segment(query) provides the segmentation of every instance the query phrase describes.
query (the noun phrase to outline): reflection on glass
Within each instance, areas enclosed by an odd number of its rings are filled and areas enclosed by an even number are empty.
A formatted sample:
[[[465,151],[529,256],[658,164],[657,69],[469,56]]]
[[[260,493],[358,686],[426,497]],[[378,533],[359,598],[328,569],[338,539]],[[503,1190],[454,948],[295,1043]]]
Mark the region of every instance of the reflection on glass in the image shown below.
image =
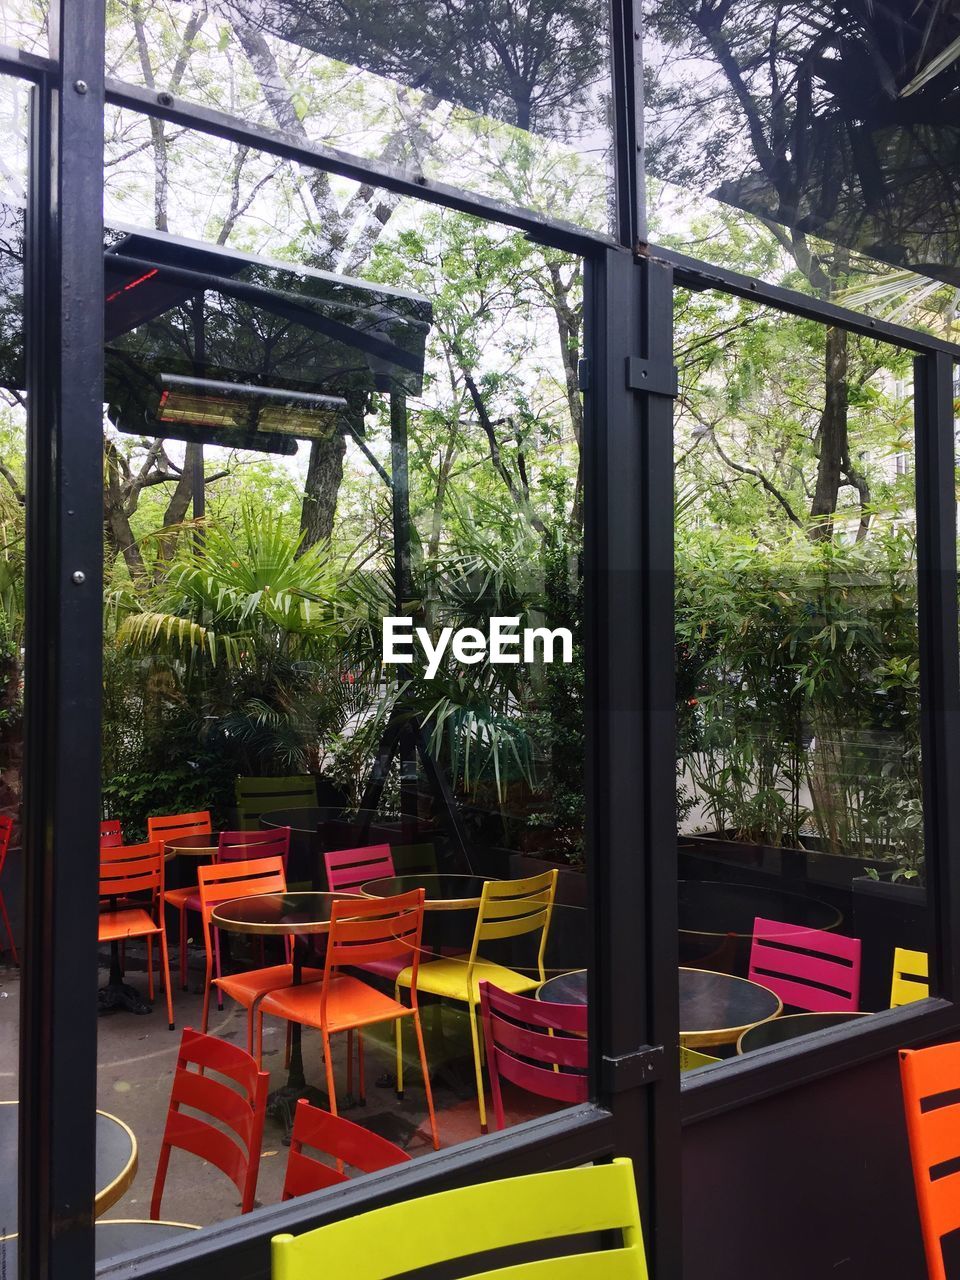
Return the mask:
[[[329,246],[328,266],[302,259],[304,225],[290,173],[227,145],[179,135],[155,184],[123,181],[124,147],[144,139],[137,122],[115,116],[105,250],[104,524],[106,577],[98,1093],[105,1155],[125,1157],[98,1204],[98,1256],[144,1248],[248,1209],[339,1180],[331,1099],[389,1163],[418,1158],[441,1146],[553,1111],[585,1095],[587,979],[583,759],[581,403],[575,374],[582,338],[581,262],[463,216],[400,202],[362,246]],[[19,723],[18,531],[22,513],[22,338],[16,326],[24,213],[13,198],[2,207],[0,382],[9,405],[0,454],[10,495],[0,565],[10,664],[1,725]],[[210,1146],[205,1163],[180,1148],[170,1103],[191,1094],[190,1072],[217,1077],[206,1040],[181,1040],[183,1027],[202,1029],[233,1059],[264,1130],[238,1133],[244,1174],[232,1183]],[[490,1006],[502,1024],[544,1026],[577,1039],[569,1074],[539,1090],[481,1047],[476,988],[483,981],[529,1003]],[[415,644],[396,661],[384,650],[383,619],[408,622]],[[289,1134],[296,1123],[313,1134],[313,1167],[288,1165]],[[357,955],[356,916],[381,928],[373,954]],[[149,1223],[157,1169],[164,1169],[160,1226]],[[430,1097],[411,1012],[416,984]],[[320,996],[327,964],[328,995],[343,1016],[332,1023]],[[337,195],[346,204],[367,194],[344,183]],[[393,1022],[406,1020],[399,1067]],[[270,1077],[261,1087],[251,1050]]]
[[[321,0],[230,0],[202,11],[186,3],[122,3],[107,53],[111,74],[224,109],[303,139],[330,146],[582,225],[605,230],[609,223],[610,83],[607,7],[596,0],[554,6],[522,0],[491,0],[399,6],[368,0],[348,8]],[[348,233],[355,211],[338,209],[334,182],[313,174],[302,183],[310,192],[307,210],[329,232]],[[389,215],[392,199],[380,194],[378,216]],[[157,135],[176,136],[160,123]]]
[[[0,43],[44,55],[48,54],[48,0],[0,0]]]
[[[732,984],[717,998],[723,1026],[687,1038],[688,1046],[724,1056],[739,1044],[742,1051],[805,1033],[825,1023],[903,1002],[891,988],[908,952],[926,954],[927,927],[920,760],[912,373],[909,355],[876,341],[794,319],[722,295],[680,293],[676,302],[682,390],[676,429],[677,489],[677,716],[679,744],[681,962],[693,971],[708,970],[774,992],[784,1007],[739,1020],[731,1015],[748,990]]]

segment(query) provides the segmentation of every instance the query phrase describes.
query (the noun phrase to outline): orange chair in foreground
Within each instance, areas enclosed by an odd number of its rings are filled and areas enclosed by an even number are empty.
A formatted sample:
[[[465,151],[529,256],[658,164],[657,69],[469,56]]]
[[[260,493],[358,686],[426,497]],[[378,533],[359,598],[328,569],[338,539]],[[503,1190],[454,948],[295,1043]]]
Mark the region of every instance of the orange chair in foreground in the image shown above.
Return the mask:
[[[199,893],[205,955],[204,997],[202,1019],[203,1032],[207,1031],[211,989],[213,985],[248,1010],[247,1027],[247,1048],[252,1052],[253,1030],[253,1012],[258,1001],[271,991],[289,986],[293,980],[293,968],[289,954],[291,943],[287,937],[287,963],[213,978],[215,951],[212,929],[211,913],[216,906],[231,899],[286,892],[286,884],[282,857],[276,856],[245,861],[233,861],[198,868]],[[322,970],[305,968],[302,973],[304,982],[315,982],[322,978]]]
[[[960,1227],[960,1043],[949,1043],[919,1050],[901,1050],[899,1055],[904,1103],[915,1185],[929,1280],[948,1280],[942,1253],[941,1239]]]
[[[163,914],[163,881],[164,859],[162,850],[158,844],[149,842],[137,845],[109,847],[101,851],[100,865],[99,896],[115,905],[100,913],[98,924],[98,942],[123,944],[129,939],[142,937],[147,940],[148,997],[152,1001],[154,997],[153,961],[152,943],[155,936],[159,939],[162,970],[170,1030],[175,1029],[167,943]],[[131,895],[150,895],[143,905],[134,905],[129,902]]]
[[[350,1180],[338,1167],[345,1164],[365,1173],[372,1173],[410,1160],[410,1156],[398,1146],[361,1126],[313,1106],[301,1098],[296,1107],[282,1195],[283,1200],[317,1191]],[[335,1158],[339,1164],[337,1169],[308,1154],[305,1147]]]
[[[221,1170],[232,1181],[241,1197],[241,1214],[253,1209],[258,1175],[269,1080],[268,1073],[259,1071],[251,1056],[235,1045],[185,1028],[181,1042],[151,1200],[150,1217],[158,1221],[171,1151],[175,1148],[190,1153]],[[189,1114],[180,1111],[181,1106],[189,1109]],[[217,1079],[218,1075],[233,1083]]]
[[[423,921],[424,889],[381,899],[350,899],[333,902],[322,983],[292,986],[267,996],[259,1004],[257,1058],[260,1062],[263,1016],[267,1014],[319,1029],[322,1035],[330,1111],[337,1115],[335,1083],[331,1051],[331,1036],[389,1020],[395,1023],[398,1056],[403,1019],[412,1018],[415,1029],[434,1148],[440,1149],[417,997],[417,978]],[[410,1007],[356,977],[340,971],[344,968],[353,968],[403,955],[408,959]],[[362,1035],[358,1035],[359,1049],[359,1096],[362,1103],[365,1093]]]

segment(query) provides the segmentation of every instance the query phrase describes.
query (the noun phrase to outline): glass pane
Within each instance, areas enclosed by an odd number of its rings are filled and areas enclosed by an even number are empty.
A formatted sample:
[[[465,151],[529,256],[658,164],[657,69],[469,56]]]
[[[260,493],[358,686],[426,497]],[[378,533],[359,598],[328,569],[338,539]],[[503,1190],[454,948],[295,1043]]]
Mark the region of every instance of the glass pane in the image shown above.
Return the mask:
[[[927,909],[921,796],[912,361],[909,353],[717,294],[679,292],[675,309],[682,390],[676,428],[677,498],[677,713],[679,752],[681,958],[692,972],[681,980],[681,1034],[686,1046],[720,1058],[926,994]],[[695,1020],[713,1016],[720,1026],[700,1026]]]
[[[602,231],[610,226],[611,125],[607,6],[595,0],[555,7],[515,0],[396,6],[374,0],[347,9],[324,0],[264,4],[257,0],[240,0],[211,10],[180,2],[115,0],[106,61],[111,75],[167,91],[309,140]],[[319,229],[343,244],[351,240],[354,209],[340,205],[322,174],[312,178],[301,214],[308,237]],[[382,222],[391,216],[395,201],[383,195],[375,215]]]
[[[28,499],[25,459],[26,419],[23,349],[23,225],[27,180],[27,90],[19,82],[0,76],[0,114],[2,118],[5,195],[0,207],[0,362],[5,373],[0,390],[0,1147],[6,1172],[0,1182],[0,1271],[16,1274],[17,1185],[19,1066],[20,949],[22,942],[24,859],[21,834],[23,738],[25,514]]]
[[[889,4],[834,7],[801,3],[775,5],[753,0],[708,7],[697,0],[649,1],[645,6],[645,149],[653,240],[677,240],[696,256],[940,332],[954,325],[957,247],[953,212],[957,197],[956,139],[950,102],[956,89],[955,20],[944,8]]]
[[[0,0],[0,43],[27,50],[45,56],[49,54],[48,37],[48,0]]]
[[[160,166],[149,122],[118,112],[108,118],[106,214],[104,776],[102,879],[99,1105],[134,1131],[140,1170],[97,1225],[101,1257],[161,1240],[161,1227],[116,1225],[148,1217],[183,1027],[205,1028],[219,1047],[246,1053],[251,991],[266,991],[261,1060],[270,1079],[255,1198],[263,1207],[338,1179],[330,1131],[315,1137],[321,1165],[290,1166],[290,1129],[302,1096],[326,1115],[332,1081],[340,1116],[385,1142],[390,1161],[421,1158],[435,1149],[405,970],[417,956],[424,1047],[440,1144],[470,1141],[482,1131],[467,975],[485,892],[494,918],[477,942],[486,978],[531,1000],[505,1020],[532,1026],[547,1013],[574,1065],[529,1088],[503,1082],[503,1124],[512,1126],[586,1096],[586,920],[583,759],[581,404],[575,374],[582,341],[582,262],[464,216],[400,201],[378,235],[353,246],[355,274],[327,269],[316,231],[306,253],[303,217],[311,176],[215,140],[174,130]],[[346,914],[420,887],[428,898],[419,941],[394,920],[379,953],[357,958],[329,999],[384,1016],[350,1041],[341,1020],[325,1054],[320,999],[324,963],[343,962],[330,939],[331,887]],[[164,1221],[205,1226],[237,1215],[244,1197],[209,1161],[173,1151],[158,1213]],[[163,868],[166,907],[122,878],[137,860]],[[163,920],[169,945],[171,1020],[158,947],[137,932]],[[373,213],[384,194],[342,181],[336,199]],[[500,1123],[488,1056],[481,1068],[488,1126]],[[201,877],[220,898],[205,932],[196,894]],[[403,1098],[398,1098],[393,1017],[403,1016]],[[495,905],[503,892],[528,898],[525,907]],[[206,980],[222,974],[222,1007]]]

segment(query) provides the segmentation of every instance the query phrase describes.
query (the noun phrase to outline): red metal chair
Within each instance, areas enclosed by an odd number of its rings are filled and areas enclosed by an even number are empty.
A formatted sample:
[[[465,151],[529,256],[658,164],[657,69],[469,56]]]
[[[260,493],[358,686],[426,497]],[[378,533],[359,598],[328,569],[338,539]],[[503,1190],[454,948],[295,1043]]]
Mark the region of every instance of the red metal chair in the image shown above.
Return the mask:
[[[826,931],[796,926],[757,917],[755,921],[748,973],[749,979],[766,987],[780,997],[784,1004],[808,1012],[859,1011],[861,955],[861,940]]]
[[[122,827],[119,819],[108,818],[100,822],[100,849],[120,846],[123,842]]]
[[[486,1058],[490,1080],[496,1128],[504,1128],[501,1079],[505,1079],[534,1094],[571,1105],[588,1099],[587,1006],[552,1003],[521,995],[513,995],[485,981],[479,984],[480,1006]]]
[[[384,844],[324,852],[323,858],[329,891],[349,891],[357,889],[364,883],[377,879],[392,878],[396,874],[390,845]]]
[[[385,899],[347,899],[333,902],[322,983],[292,986],[263,997],[258,1007],[257,1058],[261,1057],[263,1015],[267,1014],[321,1030],[330,1110],[336,1115],[336,1093],[330,1042],[332,1034],[357,1030],[379,1022],[395,1023],[398,1059],[400,1054],[402,1021],[410,1017],[414,1023],[434,1147],[440,1149],[417,997],[417,984],[423,920],[424,890],[420,889]],[[373,961],[388,960],[405,955],[405,971],[409,973],[410,1006],[341,970],[362,967]],[[362,1104],[365,1094],[363,1036],[359,1034],[359,1097]],[[398,1078],[398,1092],[403,1086]]]
[[[13,826],[13,819],[8,815],[0,815],[0,877],[2,873],[11,841]],[[0,887],[0,911],[5,929],[11,955],[15,964],[19,964],[19,960],[14,937],[2,889]]]
[[[212,833],[211,815],[207,810],[175,815],[155,815],[147,818],[148,839],[158,841],[163,849],[166,841],[189,835],[200,835]],[[164,895],[165,903],[177,910],[179,919],[179,962],[181,989],[187,991],[186,909],[188,900],[198,892],[195,884],[167,890]]]
[[[349,1180],[341,1166],[346,1165],[365,1173],[372,1173],[410,1160],[410,1156],[398,1146],[352,1122],[310,1105],[306,1100],[300,1099],[296,1109],[282,1195],[283,1200],[317,1191]],[[334,1168],[305,1152],[306,1146],[336,1159],[338,1167]]]
[[[148,997],[152,1001],[154,997],[153,957],[152,944],[155,937],[159,939],[162,970],[170,1030],[175,1029],[167,943],[163,913],[163,889],[164,857],[160,846],[153,841],[139,845],[108,847],[100,852],[99,898],[111,904],[107,910],[101,911],[98,922],[98,942],[123,944],[129,939],[143,937],[147,942]],[[146,900],[141,906],[136,904],[136,895],[143,895]]]
[[[215,1166],[230,1178],[241,1197],[241,1213],[246,1213],[253,1209],[259,1166],[269,1078],[266,1072],[259,1071],[252,1057],[238,1046],[186,1028],[181,1041],[151,1201],[150,1217],[158,1221],[171,1151],[177,1148]],[[233,1083],[217,1080],[211,1072]]]

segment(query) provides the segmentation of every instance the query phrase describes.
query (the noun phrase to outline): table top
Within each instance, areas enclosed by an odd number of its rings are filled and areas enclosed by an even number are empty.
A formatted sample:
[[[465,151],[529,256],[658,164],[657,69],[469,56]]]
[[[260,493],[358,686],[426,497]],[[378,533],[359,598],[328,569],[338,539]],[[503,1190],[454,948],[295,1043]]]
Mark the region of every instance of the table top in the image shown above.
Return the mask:
[[[738,1037],[737,1052],[741,1054],[772,1045],[781,1043],[820,1030],[864,1017],[870,1017],[868,1013],[846,1011],[840,1012],[788,1014],[747,1029]]]
[[[387,897],[402,894],[422,887],[425,891],[425,910],[459,910],[479,908],[483,885],[490,877],[450,874],[410,874],[373,880],[362,884],[359,891],[367,897]]]
[[[336,822],[359,827],[393,824],[398,821],[397,817],[374,810],[345,811],[335,806],[296,806],[263,812],[259,818],[261,825],[268,828],[289,826],[293,832],[314,834],[325,825]]]
[[[744,884],[715,881],[681,880],[678,885],[680,931],[706,936],[726,937],[733,935],[746,938],[752,937],[756,916],[809,928],[832,929],[841,923],[842,917],[838,910],[824,902],[789,892]]]
[[[359,893],[306,891],[302,892],[274,893],[226,900],[212,910],[211,919],[216,926],[234,932],[270,935],[320,934],[329,931],[331,909],[334,902],[340,900],[357,900]]]
[[[680,1009],[680,1037],[683,1044],[692,1048],[733,1043],[747,1028],[777,1017],[783,1005],[775,993],[756,983],[727,974],[689,968],[679,968]],[[587,972],[581,970],[552,977],[538,989],[538,998],[559,1003],[585,1003],[587,996]]]
[[[96,1262],[103,1261],[128,1252],[142,1251],[200,1229],[194,1224],[136,1219],[99,1220],[95,1225],[94,1237]],[[17,1236],[3,1237],[3,1260],[6,1265],[6,1274],[15,1276],[17,1263]]]
[[[164,841],[164,847],[167,852],[180,856],[210,856],[217,853],[219,845],[219,833],[196,833],[177,837]]]
[[[98,1110],[96,1114],[96,1191],[94,1212],[97,1217],[115,1204],[130,1186],[137,1171],[138,1151],[136,1137],[125,1123],[111,1114]],[[0,1168],[16,1171],[18,1144],[18,1103],[14,1101],[0,1102]],[[13,1176],[0,1177],[0,1236],[14,1234],[17,1228],[17,1178]]]

